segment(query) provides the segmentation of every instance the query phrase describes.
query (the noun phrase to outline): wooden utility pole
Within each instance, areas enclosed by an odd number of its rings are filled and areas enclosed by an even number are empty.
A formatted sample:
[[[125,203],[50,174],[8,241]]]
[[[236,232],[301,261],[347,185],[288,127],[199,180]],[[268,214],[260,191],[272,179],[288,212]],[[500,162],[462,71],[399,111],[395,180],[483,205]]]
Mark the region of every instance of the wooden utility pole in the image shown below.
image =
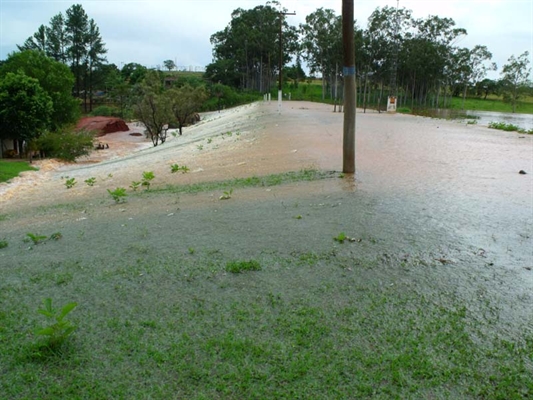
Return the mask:
[[[354,22],[354,0],[343,0],[342,7],[343,52],[344,66],[343,70],[344,84],[344,99],[345,97],[344,112],[343,143],[343,173],[355,173],[355,132],[356,110],[355,61]]]

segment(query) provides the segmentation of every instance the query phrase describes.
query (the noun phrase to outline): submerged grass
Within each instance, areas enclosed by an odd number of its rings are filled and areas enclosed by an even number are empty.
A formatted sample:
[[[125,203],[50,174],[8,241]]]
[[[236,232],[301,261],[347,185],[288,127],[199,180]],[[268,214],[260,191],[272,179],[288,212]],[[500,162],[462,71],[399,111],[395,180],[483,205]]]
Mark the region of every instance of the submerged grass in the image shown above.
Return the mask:
[[[155,398],[162,399],[178,397],[192,399],[221,398],[376,398],[380,399],[399,398],[526,398],[533,393],[532,367],[533,337],[530,331],[519,340],[503,339],[486,327],[498,323],[498,317],[474,318],[461,301],[438,291],[431,294],[398,285],[382,284],[371,272],[388,268],[378,260],[363,260],[332,253],[306,253],[304,260],[300,255],[261,255],[256,262],[264,267],[253,274],[227,274],[225,266],[232,261],[219,251],[196,251],[194,255],[180,258],[164,256],[125,261],[118,265],[65,262],[46,265],[38,263],[15,267],[12,273],[24,278],[16,283],[10,275],[0,291],[0,348],[1,392],[5,398]],[[36,312],[42,297],[51,291],[59,302],[75,300],[80,305],[71,318],[79,329],[60,351],[50,354],[37,352],[30,331],[39,321]],[[70,272],[70,280],[57,289],[57,277]],[[446,304],[436,300],[447,297]]]
[[[202,192],[232,188],[240,188],[267,187],[302,181],[313,181],[335,177],[336,172],[332,171],[323,171],[312,169],[303,169],[305,170],[295,171],[259,177],[238,178],[222,181],[204,182],[185,185],[168,185],[164,188],[155,188],[150,190],[148,194],[167,193],[174,193],[193,194]]]

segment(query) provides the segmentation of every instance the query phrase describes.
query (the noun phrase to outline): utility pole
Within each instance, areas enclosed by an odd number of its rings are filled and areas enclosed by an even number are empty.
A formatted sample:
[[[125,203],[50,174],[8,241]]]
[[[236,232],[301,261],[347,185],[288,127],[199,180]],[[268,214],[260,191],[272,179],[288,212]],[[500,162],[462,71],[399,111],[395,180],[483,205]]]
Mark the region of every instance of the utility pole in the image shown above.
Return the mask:
[[[283,17],[287,15],[296,15],[296,13],[289,13],[280,11],[280,18],[279,41],[279,73],[278,96],[278,112],[281,113],[282,97],[282,77],[283,57],[282,33],[283,21]]]
[[[343,70],[344,84],[344,96],[345,100],[344,111],[343,144],[343,173],[355,173],[355,132],[356,110],[356,95],[355,72],[355,54],[354,31],[354,0],[342,0],[342,7],[343,54],[344,64]]]

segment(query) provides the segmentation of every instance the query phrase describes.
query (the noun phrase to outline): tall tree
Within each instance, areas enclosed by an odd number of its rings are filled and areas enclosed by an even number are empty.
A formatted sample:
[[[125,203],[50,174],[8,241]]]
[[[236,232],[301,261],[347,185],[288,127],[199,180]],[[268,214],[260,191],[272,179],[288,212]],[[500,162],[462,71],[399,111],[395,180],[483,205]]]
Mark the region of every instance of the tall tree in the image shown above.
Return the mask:
[[[67,50],[68,57],[71,62],[71,67],[76,80],[75,87],[76,96],[80,98],[80,93],[82,81],[84,74],[84,61],[87,55],[87,43],[89,24],[88,16],[80,4],[74,4],[66,12],[67,17],[66,19],[67,37],[69,41],[69,46]]]
[[[174,119],[178,122],[179,134],[182,135],[182,130],[183,128],[194,114],[198,111],[202,104],[208,97],[204,86],[200,86],[196,88],[191,87],[191,86],[187,84],[179,88],[175,88],[169,89],[166,93],[172,112]]]
[[[94,69],[102,65],[102,63],[106,61],[105,55],[107,52],[98,27],[93,19],[90,19],[86,38],[87,48],[85,64],[86,77],[85,82],[85,94],[89,93],[89,111],[92,111],[93,98]],[[85,108],[86,106],[86,100],[85,102]]]
[[[41,25],[35,33],[26,40],[22,46],[16,45],[20,51],[29,50],[39,50],[44,52],[47,48],[48,28],[43,25]]]
[[[62,13],[59,13],[51,18],[49,27],[47,31],[48,35],[48,39],[46,45],[46,52],[48,56],[60,62],[65,63],[67,62],[67,56],[66,52],[69,44],[67,34],[65,20]]]
[[[517,102],[523,89],[527,88],[528,84],[528,79],[532,70],[529,67],[530,60],[528,51],[526,51],[517,58],[513,55],[508,59],[508,63],[503,66],[501,73],[505,91],[504,98],[511,102],[513,113],[515,113]]]

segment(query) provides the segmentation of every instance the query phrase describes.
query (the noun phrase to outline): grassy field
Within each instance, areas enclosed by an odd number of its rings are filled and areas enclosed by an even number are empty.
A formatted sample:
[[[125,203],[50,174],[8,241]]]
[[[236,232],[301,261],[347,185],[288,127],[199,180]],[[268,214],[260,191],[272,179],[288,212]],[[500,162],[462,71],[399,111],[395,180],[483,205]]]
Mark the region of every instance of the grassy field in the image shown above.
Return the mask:
[[[242,190],[339,178],[328,172],[302,171],[291,173],[197,185],[175,186],[133,194],[126,204],[103,206],[98,198],[33,210],[31,227],[24,228],[24,213],[0,216],[0,264],[3,278],[0,282],[0,397],[8,399],[101,399],[105,398],[270,399],[321,398],[358,399],[450,398],[473,399],[521,399],[533,395],[533,335],[526,329],[521,336],[510,335],[503,326],[498,301],[480,286],[474,296],[465,299],[441,284],[455,278],[444,273],[429,279],[435,271],[449,268],[428,252],[401,256],[384,254],[379,239],[362,233],[353,238],[325,235],[320,228],[313,235],[321,235],[321,246],[294,245],[307,239],[298,235],[301,224],[315,220],[321,227],[342,209],[305,203],[220,202],[217,213],[205,208],[180,210],[179,219],[170,218],[165,207],[178,201],[178,197],[231,188]],[[37,328],[52,327],[59,336],[65,329],[37,311],[48,297],[58,309],[74,300],[78,305],[62,322],[69,321],[78,329],[61,344],[53,347],[34,333]],[[271,248],[263,241],[257,250],[248,243],[232,244],[237,232],[247,231],[249,239],[266,233],[269,220],[284,221],[275,225],[278,235],[294,232],[285,248]],[[461,255],[462,262],[476,268],[476,256]],[[131,219],[125,218],[136,206],[142,211]],[[345,209],[353,214],[353,205],[364,203],[362,197]],[[80,214],[91,222],[81,225]]]
[[[37,169],[31,166],[30,166],[28,162],[22,161],[4,161],[0,160],[0,182],[5,182],[19,175],[21,173],[19,172],[35,170]]]
[[[322,100],[322,87],[320,81],[314,81],[310,83],[300,83],[298,88],[285,88],[283,92],[290,92],[292,100],[302,100],[318,102],[324,102],[333,104],[333,100],[330,98],[329,93],[326,93],[326,99]],[[512,112],[512,104],[504,102],[502,97],[491,95],[486,99],[475,97],[467,97],[465,101],[465,110],[471,110],[501,112]],[[524,97],[518,102],[516,112],[521,113],[533,114],[533,97]],[[464,103],[462,97],[451,97],[451,104],[449,108],[461,110]],[[372,99],[377,99],[380,93],[376,92],[368,96],[368,108],[377,107],[372,103]],[[358,107],[363,107],[362,96],[360,93],[358,96]],[[381,107],[386,107],[386,100],[384,97]],[[410,108],[410,102],[408,101],[406,106]]]

